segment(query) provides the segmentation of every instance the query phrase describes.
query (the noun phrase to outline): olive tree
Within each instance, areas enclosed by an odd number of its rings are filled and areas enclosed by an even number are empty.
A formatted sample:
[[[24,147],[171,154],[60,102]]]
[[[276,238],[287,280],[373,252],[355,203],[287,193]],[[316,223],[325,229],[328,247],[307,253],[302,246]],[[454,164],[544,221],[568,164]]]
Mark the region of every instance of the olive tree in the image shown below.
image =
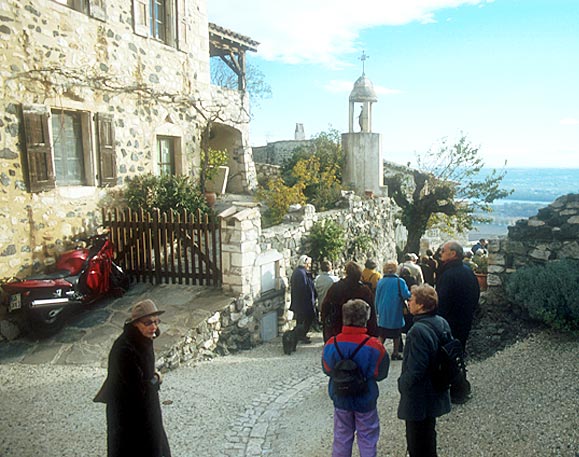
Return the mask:
[[[400,172],[385,177],[384,181],[388,188],[388,194],[401,209],[401,220],[408,231],[408,239],[402,253],[419,252],[420,240],[429,227],[442,222],[455,231],[462,232],[470,230],[475,222],[489,221],[484,214],[492,211],[492,202],[507,196],[513,191],[500,188],[506,171],[493,169],[487,176],[480,176],[485,163],[479,155],[479,148],[473,145],[464,134],[455,144],[449,144],[447,139],[443,139],[437,149],[428,151],[417,156],[417,169],[410,169],[411,177]]]

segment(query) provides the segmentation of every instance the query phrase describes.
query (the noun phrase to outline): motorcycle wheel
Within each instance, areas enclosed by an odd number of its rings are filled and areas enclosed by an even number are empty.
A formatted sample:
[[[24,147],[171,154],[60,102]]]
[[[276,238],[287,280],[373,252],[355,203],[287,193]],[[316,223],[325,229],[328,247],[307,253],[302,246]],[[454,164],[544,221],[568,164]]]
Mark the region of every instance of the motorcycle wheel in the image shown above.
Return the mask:
[[[52,336],[59,332],[64,326],[66,321],[65,317],[66,307],[56,308],[32,308],[30,302],[28,302],[23,304],[23,308],[25,321],[25,325],[30,335],[34,336],[41,339],[47,338]]]

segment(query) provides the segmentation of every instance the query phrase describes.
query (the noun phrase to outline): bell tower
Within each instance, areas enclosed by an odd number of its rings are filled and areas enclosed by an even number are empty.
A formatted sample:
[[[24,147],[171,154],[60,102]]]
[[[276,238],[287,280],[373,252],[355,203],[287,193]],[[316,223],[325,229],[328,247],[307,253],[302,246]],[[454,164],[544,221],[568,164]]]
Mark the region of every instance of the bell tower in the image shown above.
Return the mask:
[[[372,83],[365,75],[364,63],[369,57],[363,52],[360,58],[363,65],[363,70],[362,74],[355,83],[349,98],[349,132],[342,134],[342,144],[344,151],[345,161],[343,173],[343,183],[353,189],[357,194],[362,195],[367,192],[371,192],[376,195],[382,195],[384,189],[383,182],[383,162],[381,152],[381,135],[372,131],[373,114],[372,110],[373,106],[378,100]],[[358,106],[360,110],[356,128],[354,119]]]

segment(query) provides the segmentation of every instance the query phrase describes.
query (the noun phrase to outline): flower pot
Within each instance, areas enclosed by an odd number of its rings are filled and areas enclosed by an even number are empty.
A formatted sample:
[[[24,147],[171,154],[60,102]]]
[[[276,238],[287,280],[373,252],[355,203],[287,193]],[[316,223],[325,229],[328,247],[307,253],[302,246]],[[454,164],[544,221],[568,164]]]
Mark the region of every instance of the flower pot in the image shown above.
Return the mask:
[[[485,291],[488,289],[487,274],[475,273],[476,276],[478,281],[479,285],[481,291]]]

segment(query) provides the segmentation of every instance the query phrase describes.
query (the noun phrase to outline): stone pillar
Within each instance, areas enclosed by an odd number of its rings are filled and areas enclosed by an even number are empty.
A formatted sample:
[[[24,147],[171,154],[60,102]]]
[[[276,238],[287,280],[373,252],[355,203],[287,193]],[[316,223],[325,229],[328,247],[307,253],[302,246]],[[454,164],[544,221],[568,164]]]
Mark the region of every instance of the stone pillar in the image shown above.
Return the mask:
[[[254,274],[256,260],[261,251],[259,243],[261,232],[261,216],[257,205],[252,203],[248,204],[237,203],[221,213],[222,243],[222,249],[223,289],[237,294],[255,297],[260,293],[260,287],[259,275]]]

